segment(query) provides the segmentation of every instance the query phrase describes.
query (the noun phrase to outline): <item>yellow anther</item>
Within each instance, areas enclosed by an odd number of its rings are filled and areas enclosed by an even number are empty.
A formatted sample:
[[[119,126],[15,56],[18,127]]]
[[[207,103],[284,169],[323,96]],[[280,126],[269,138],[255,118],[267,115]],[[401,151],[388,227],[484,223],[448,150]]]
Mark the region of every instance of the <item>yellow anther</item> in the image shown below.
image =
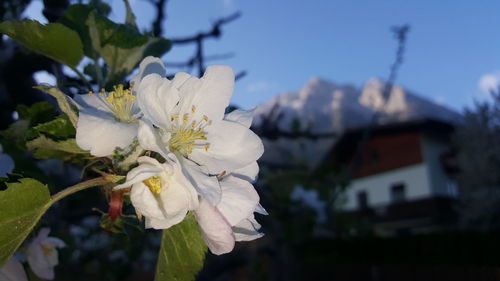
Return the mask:
[[[219,174],[216,176],[219,181],[223,179],[223,178],[226,174],[226,171],[223,171],[223,172]]]
[[[204,146],[206,152],[207,150],[208,152],[209,147],[208,143],[207,145]]]
[[[136,99],[135,95],[133,95],[130,89],[124,89],[124,86],[121,84],[117,86],[113,86],[114,91],[110,92],[105,99],[109,104],[111,109],[114,114],[116,119],[122,122],[127,123],[134,123],[138,121],[132,117],[132,113],[133,105]],[[101,90],[102,95],[106,95],[104,89]]]
[[[156,195],[160,193],[161,191],[161,180],[159,176],[154,176],[152,177],[147,179],[142,182],[149,188],[152,193]]]
[[[91,92],[90,90],[88,93],[89,96],[92,96],[93,94],[92,90]]]
[[[208,117],[205,115],[204,114],[203,119],[206,123],[207,122],[209,121]]]
[[[194,113],[196,112],[196,107],[193,105],[191,109],[191,112]]]

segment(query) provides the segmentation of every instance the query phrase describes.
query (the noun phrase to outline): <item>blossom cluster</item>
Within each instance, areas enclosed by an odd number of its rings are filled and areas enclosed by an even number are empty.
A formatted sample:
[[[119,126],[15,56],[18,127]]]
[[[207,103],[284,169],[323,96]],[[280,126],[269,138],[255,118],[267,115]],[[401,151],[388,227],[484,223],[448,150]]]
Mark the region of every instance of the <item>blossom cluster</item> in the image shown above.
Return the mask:
[[[251,111],[235,110],[226,114],[234,86],[234,74],[231,68],[226,66],[209,66],[201,79],[182,72],[177,73],[173,79],[168,79],[163,62],[159,58],[147,57],[140,64],[140,72],[130,80],[131,87],[127,89],[122,85],[115,86],[113,91],[107,92],[103,89],[98,93],[90,93],[74,98],[79,111],[76,138],[77,145],[98,157],[110,156],[137,143],[144,152],[137,157],[135,167],[128,171],[125,182],[116,186],[115,190],[129,190],[130,199],[138,215],[144,216],[146,228],[166,229],[183,221],[188,212],[192,211],[202,231],[204,240],[213,254],[222,254],[232,251],[235,241],[247,241],[261,237],[259,222],[255,221],[254,213],[268,214],[259,203],[259,196],[252,184],[256,179],[259,169],[256,160],[263,154],[263,144],[259,137],[250,130],[253,115]]]

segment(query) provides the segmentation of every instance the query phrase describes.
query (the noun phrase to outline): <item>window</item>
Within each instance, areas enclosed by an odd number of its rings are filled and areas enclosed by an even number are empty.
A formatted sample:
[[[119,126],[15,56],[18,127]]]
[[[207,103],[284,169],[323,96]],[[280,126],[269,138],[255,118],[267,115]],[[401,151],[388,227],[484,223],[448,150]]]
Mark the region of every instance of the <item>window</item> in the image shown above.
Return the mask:
[[[361,209],[367,209],[368,207],[368,195],[366,191],[361,191],[357,193],[357,198],[358,208]]]
[[[393,203],[397,203],[402,202],[406,200],[406,187],[404,183],[399,183],[391,186],[390,192],[391,202]]]

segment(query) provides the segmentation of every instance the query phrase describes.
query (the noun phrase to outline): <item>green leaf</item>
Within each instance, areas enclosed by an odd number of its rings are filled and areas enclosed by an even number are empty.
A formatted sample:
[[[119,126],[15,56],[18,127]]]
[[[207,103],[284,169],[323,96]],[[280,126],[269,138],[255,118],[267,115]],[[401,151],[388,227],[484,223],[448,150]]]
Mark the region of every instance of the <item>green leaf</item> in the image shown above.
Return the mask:
[[[90,38],[88,25],[87,27],[86,22],[91,11],[95,11],[102,16],[106,16],[110,11],[110,7],[106,3],[98,2],[87,4],[77,4],[69,6],[65,13],[60,21],[62,24],[72,29],[78,33],[83,43],[84,54],[89,57],[95,59],[98,57],[98,53],[94,49]]]
[[[9,128],[3,131],[0,131],[0,136],[2,136],[11,143],[15,143],[20,148],[24,147],[24,142],[28,139],[38,136],[31,128],[45,122],[49,122],[54,119],[57,115],[55,109],[49,103],[45,102],[36,103],[29,107],[25,105],[18,105],[16,109],[19,115],[19,120],[10,125]]]
[[[158,258],[155,281],[180,280],[195,280],[196,275],[203,267],[207,247],[202,238],[201,231],[193,215],[189,213],[182,222],[163,231],[161,246]]]
[[[49,94],[55,98],[61,111],[62,111],[67,114],[69,119],[75,128],[77,124],[78,120],[78,111],[74,105],[69,103],[68,97],[62,92],[57,88],[49,85],[41,85],[33,87],[39,90],[43,91]]]
[[[92,10],[92,6],[81,4],[70,5],[66,11],[60,22],[64,25],[72,29],[78,33],[82,41],[83,45],[83,50],[85,55],[91,58],[97,58],[97,53],[93,51],[92,45],[90,40],[88,28],[85,23],[87,19],[89,14]]]
[[[90,27],[95,26],[98,31],[99,37],[99,41],[102,47],[109,44],[117,47],[124,48],[131,48],[140,46],[144,44],[148,41],[149,36],[141,34],[138,29],[134,26],[129,24],[118,24],[99,14],[93,11],[89,15],[86,23]]]
[[[56,111],[52,105],[47,102],[39,102],[34,104],[29,107],[25,105],[18,105],[16,109],[19,115],[19,118],[23,120],[27,120],[31,126],[34,126],[41,123],[47,122],[51,120],[57,115]]]
[[[162,38],[150,38],[147,43],[139,47],[127,49],[123,48],[119,48],[112,45],[106,45],[102,50],[102,55],[107,64],[110,66],[106,87],[108,88],[114,85],[121,83],[123,79],[135,69],[142,59],[149,55],[157,56],[159,57],[169,50],[171,46],[170,41]]]
[[[128,0],[123,0],[125,5],[126,10],[126,14],[125,23],[128,24],[133,25],[131,26],[136,26],[136,19],[134,14],[133,13],[129,3]]]
[[[0,192],[0,266],[9,260],[9,259],[25,239],[50,205],[50,195],[47,186],[33,179],[25,178],[16,183],[8,183],[6,190]]]
[[[83,57],[83,48],[82,43],[77,33],[64,25],[57,23],[52,23],[43,25],[36,21],[28,20],[22,21],[5,21],[0,24],[0,33],[4,33],[13,39],[23,44],[28,48],[39,53],[71,67],[76,67]]]
[[[67,115],[61,115],[53,120],[49,122],[37,125],[33,128],[36,132],[44,134],[44,135],[60,139],[62,138],[66,139],[75,136],[76,132],[74,127],[70,121]]]
[[[9,126],[9,128],[5,130],[0,132],[0,135],[11,142],[18,144],[23,144],[26,139],[26,137],[30,131],[30,126],[29,121],[25,120],[18,120]]]
[[[116,84],[122,83],[124,78],[138,65],[143,58],[150,55],[155,56],[161,56],[170,49],[171,45],[170,41],[162,38],[155,38],[148,35],[141,35],[134,26],[129,24],[117,24],[93,12],[89,16],[87,22],[94,49],[101,55],[108,66],[108,75],[105,87],[110,88]]]
[[[88,152],[81,149],[77,146],[75,139],[70,139],[59,141],[55,141],[48,138],[43,135],[35,139],[26,143],[27,148],[34,151],[34,157],[40,159],[49,159],[58,158],[63,160],[67,162],[76,163],[83,161],[83,160],[92,158],[88,153]]]

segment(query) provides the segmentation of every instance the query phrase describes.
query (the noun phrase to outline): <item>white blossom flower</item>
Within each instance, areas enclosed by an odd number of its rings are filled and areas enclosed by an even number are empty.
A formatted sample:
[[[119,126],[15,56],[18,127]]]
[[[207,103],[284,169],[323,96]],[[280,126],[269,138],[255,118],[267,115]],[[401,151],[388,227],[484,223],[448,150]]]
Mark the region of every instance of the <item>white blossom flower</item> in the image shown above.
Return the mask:
[[[133,140],[137,137],[138,121],[141,115],[139,107],[137,106],[135,93],[132,88],[126,90],[122,84],[114,87],[113,91],[107,92],[103,89],[98,93],[89,92],[87,95],[79,95],[75,96],[75,103],[79,110],[79,117],[77,125],[76,141],[79,147],[85,150],[89,150],[92,155],[100,157],[111,155],[117,147],[124,148],[131,144]],[[154,57],[149,57],[140,63],[140,73],[131,79],[131,84],[136,87],[141,85],[142,77],[153,71],[158,74],[159,68],[164,70],[162,61]]]
[[[145,216],[145,224],[146,228],[165,229],[182,221],[189,210],[195,210],[198,206],[198,196],[195,190],[190,183],[184,176],[174,154],[168,154],[166,163],[160,163],[155,159],[150,157],[144,156],[138,158],[139,166],[133,169],[128,172],[126,182],[115,187],[115,190],[124,188],[131,187],[130,196],[133,205],[138,213]]]
[[[58,255],[57,248],[65,247],[65,243],[61,240],[57,238],[53,237],[48,237],[50,230],[49,228],[42,228],[39,233],[37,237],[29,244],[26,254],[28,263],[32,270],[38,277],[49,280],[54,280],[54,268],[58,263]]]
[[[1,144],[0,145],[0,177],[6,177],[8,173],[11,173],[14,169],[15,165],[13,159],[8,155],[3,153],[3,148]]]
[[[21,263],[18,261],[13,257],[10,260],[1,267],[0,268],[0,281],[28,281],[27,276]]]
[[[232,251],[235,241],[250,241],[264,236],[259,231],[261,226],[255,219],[253,213],[258,212],[264,214],[268,214],[258,203],[260,198],[251,183],[234,175],[225,176],[220,182],[222,191],[221,201],[214,207],[205,200],[201,199],[199,207],[195,212],[197,221],[201,228],[204,240],[213,254],[219,255]]]
[[[263,146],[261,140],[249,128],[248,112],[240,111],[224,116],[225,109],[228,105],[234,87],[234,74],[231,68],[226,66],[210,66],[201,79],[193,77],[186,73],[177,73],[171,81],[156,73],[152,73],[143,77],[137,89],[137,102],[143,114],[143,120],[140,124],[138,136],[139,142],[144,149],[155,151],[164,156],[171,152],[175,154],[180,161],[184,173],[193,184],[199,194],[213,206],[217,205],[221,199],[221,188],[216,176],[222,173],[227,173],[250,166],[256,167],[255,161],[263,154]]]

